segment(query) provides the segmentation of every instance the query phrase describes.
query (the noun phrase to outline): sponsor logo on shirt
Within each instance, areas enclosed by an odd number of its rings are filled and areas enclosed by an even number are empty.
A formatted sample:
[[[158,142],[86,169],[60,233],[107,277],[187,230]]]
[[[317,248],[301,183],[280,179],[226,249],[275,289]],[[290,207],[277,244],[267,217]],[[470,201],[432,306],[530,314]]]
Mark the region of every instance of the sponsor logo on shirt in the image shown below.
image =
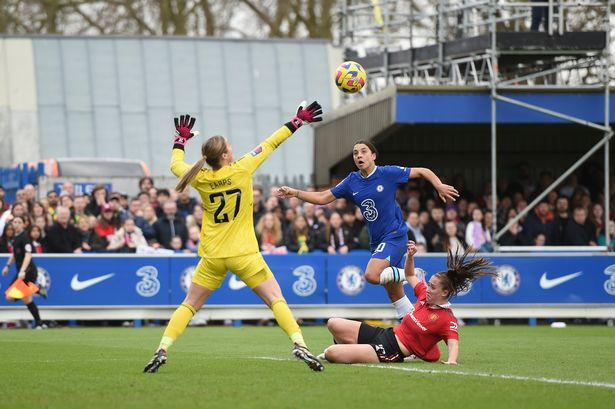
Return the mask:
[[[252,151],[249,153],[253,156],[256,156],[262,152],[262,147],[259,145]]]
[[[419,320],[414,316],[413,312],[411,312],[408,314],[410,317],[419,328],[424,331],[427,331],[427,328],[423,326]]]

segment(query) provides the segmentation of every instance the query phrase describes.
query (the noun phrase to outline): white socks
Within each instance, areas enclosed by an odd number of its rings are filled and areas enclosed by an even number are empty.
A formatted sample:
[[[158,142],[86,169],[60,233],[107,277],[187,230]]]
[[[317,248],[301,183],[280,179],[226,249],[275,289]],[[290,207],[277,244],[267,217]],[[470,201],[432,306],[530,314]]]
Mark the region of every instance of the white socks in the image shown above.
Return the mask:
[[[405,296],[392,303],[396,310],[398,320],[399,319],[403,318],[403,317],[414,309],[412,304],[408,298],[408,297],[404,295]]]
[[[403,270],[393,266],[389,266],[382,271],[380,275],[380,285],[391,283],[397,283],[405,281],[405,275]]]

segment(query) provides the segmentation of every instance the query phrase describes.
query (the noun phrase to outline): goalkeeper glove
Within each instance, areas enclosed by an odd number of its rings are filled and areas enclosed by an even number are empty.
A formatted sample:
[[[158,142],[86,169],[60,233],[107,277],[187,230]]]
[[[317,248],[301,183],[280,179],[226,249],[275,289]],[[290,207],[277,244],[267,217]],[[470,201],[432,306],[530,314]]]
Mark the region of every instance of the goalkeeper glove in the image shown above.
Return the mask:
[[[304,122],[312,123],[322,121],[322,108],[317,101],[312,102],[309,106],[305,107],[306,102],[304,100],[297,110],[296,116],[294,117],[286,124],[289,129],[293,132],[302,126]]]
[[[181,115],[179,118],[175,117],[174,119],[175,127],[176,131],[175,132],[174,143],[173,148],[178,148],[183,150],[188,140],[193,137],[200,133],[197,131],[191,131],[194,125],[196,120],[193,116],[191,119],[190,115]]]

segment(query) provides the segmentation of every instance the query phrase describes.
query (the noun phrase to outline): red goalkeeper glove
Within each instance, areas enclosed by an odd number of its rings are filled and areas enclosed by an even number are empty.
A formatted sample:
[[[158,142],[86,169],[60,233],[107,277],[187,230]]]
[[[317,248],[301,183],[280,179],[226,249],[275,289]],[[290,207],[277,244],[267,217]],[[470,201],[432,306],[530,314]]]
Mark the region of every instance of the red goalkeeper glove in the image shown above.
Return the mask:
[[[176,132],[175,131],[174,143],[173,148],[178,148],[183,150],[188,140],[194,136],[198,135],[198,131],[191,131],[197,119],[188,115],[181,115],[179,118],[175,117],[174,120]]]
[[[286,124],[289,129],[293,132],[302,126],[304,122],[312,123],[322,121],[322,108],[317,101],[312,102],[309,106],[305,107],[305,100],[298,108],[296,116],[294,117]]]

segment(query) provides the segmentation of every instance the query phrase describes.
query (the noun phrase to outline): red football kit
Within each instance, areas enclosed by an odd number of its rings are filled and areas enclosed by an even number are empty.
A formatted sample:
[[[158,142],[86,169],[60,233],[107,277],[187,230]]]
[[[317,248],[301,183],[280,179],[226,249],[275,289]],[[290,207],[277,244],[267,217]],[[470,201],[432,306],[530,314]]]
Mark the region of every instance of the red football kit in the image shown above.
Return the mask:
[[[414,292],[417,299],[415,309],[404,317],[401,324],[394,328],[395,334],[407,349],[418,357],[427,361],[437,361],[440,356],[439,350],[436,345],[441,340],[458,339],[458,325],[457,320],[450,308],[450,304],[429,306],[426,301],[426,284],[421,282],[414,287]]]

